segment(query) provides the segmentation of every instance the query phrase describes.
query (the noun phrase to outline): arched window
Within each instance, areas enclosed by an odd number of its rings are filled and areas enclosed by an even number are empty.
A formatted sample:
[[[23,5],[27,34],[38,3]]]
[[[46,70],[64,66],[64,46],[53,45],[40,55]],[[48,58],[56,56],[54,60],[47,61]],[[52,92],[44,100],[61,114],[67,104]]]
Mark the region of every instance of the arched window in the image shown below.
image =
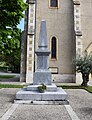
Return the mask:
[[[58,0],[50,0],[50,7],[58,7]]]
[[[56,56],[57,52],[57,42],[56,37],[52,37],[51,42],[51,59],[56,59],[57,55]]]

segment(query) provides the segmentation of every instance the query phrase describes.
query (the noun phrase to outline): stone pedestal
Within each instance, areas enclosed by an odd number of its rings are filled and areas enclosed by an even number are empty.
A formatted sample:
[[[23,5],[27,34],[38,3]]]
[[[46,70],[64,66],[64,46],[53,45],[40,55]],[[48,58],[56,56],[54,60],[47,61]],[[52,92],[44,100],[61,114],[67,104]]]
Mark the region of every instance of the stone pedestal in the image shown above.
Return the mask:
[[[46,91],[49,92],[56,92],[57,90],[57,86],[54,84],[50,84],[52,85],[46,85]],[[38,86],[40,85],[28,85],[26,89],[28,91],[38,91]]]
[[[44,84],[47,85],[51,85],[51,75],[50,71],[46,71],[42,70],[44,71],[37,71],[34,73],[34,77],[33,84],[36,85]]]
[[[57,88],[57,91],[52,91],[54,92],[50,91],[45,91],[44,93],[40,93],[37,91],[30,91],[26,89],[24,89],[20,91],[16,94],[16,99],[24,100],[39,101],[61,101],[59,100],[63,101],[68,100],[67,93],[61,88]]]
[[[41,25],[39,39],[39,43],[37,51],[35,52],[37,56],[37,68],[34,74],[33,79],[33,84],[31,85],[29,85],[25,88],[20,91],[16,94],[16,99],[20,100],[24,100],[39,101],[67,101],[68,97],[66,92],[61,88],[57,88],[57,86],[56,85],[52,83],[52,78],[51,73],[48,68],[48,61],[49,61],[48,59],[50,52],[48,49],[47,42],[46,26],[46,22],[44,21],[43,21],[42,20]],[[44,93],[40,93],[38,90],[38,86],[40,85],[42,84],[46,85],[46,89]]]

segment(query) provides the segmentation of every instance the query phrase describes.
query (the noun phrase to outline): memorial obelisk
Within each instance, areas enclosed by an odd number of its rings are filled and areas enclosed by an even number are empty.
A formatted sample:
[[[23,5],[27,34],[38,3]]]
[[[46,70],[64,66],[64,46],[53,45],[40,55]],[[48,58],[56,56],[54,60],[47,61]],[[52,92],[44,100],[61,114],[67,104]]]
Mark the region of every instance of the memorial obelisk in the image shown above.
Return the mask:
[[[16,98],[18,100],[23,100],[23,102],[27,101],[28,100],[32,101],[32,103],[35,101],[44,101],[49,104],[49,102],[52,103],[58,102],[59,100],[59,104],[61,103],[62,105],[62,101],[66,102],[68,98],[67,97],[67,93],[61,88],[57,88],[57,86],[53,83],[52,82],[51,72],[49,71],[48,66],[48,61],[49,61],[48,59],[50,52],[48,49],[47,37],[46,26],[46,22],[47,21],[43,20],[42,19],[41,24],[39,38],[38,48],[36,52],[35,53],[37,56],[37,68],[33,76],[33,84],[29,85],[25,88],[21,90],[18,93],[17,91]],[[42,84],[46,86],[46,89],[44,93],[40,93],[38,90],[38,87]]]
[[[49,59],[48,59],[50,52],[48,49],[47,37],[46,26],[46,22],[43,20],[41,23],[40,30],[39,39],[38,48],[36,52],[35,52],[37,56],[37,68],[34,74],[33,79],[33,84],[36,85],[43,84],[47,85],[51,85],[51,73],[48,68],[48,65]]]

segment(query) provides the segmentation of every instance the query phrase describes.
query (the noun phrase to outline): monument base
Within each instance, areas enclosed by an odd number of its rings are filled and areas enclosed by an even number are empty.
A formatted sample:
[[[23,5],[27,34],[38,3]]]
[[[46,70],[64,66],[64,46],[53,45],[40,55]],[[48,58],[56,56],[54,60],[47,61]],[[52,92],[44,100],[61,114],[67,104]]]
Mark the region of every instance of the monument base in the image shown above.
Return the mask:
[[[23,104],[36,105],[68,105],[69,103],[70,102],[66,100],[64,101],[39,101],[25,100],[14,100],[14,103],[17,104]]]
[[[29,85],[28,87],[21,90],[22,91],[17,92],[16,97],[17,100],[20,101],[25,101],[25,102],[29,100],[30,101],[33,103],[36,102],[36,103],[38,102],[43,103],[51,101],[51,103],[54,103],[58,101],[63,102],[61,101],[65,102],[63,101],[68,101],[68,96],[66,92],[61,88],[57,88],[56,85],[52,84],[52,78],[51,73],[48,69],[48,58],[50,53],[48,49],[47,40],[46,25],[46,21],[43,20],[41,23],[41,26],[39,39],[38,48],[36,52],[35,52],[37,56],[37,68],[33,76],[33,85]],[[46,91],[45,89],[44,93],[40,93],[38,89],[38,86],[42,87],[41,86],[41,84],[46,85]],[[30,74],[28,74],[28,78],[31,79],[30,76]],[[43,87],[42,89],[44,89]]]
[[[23,88],[23,89],[18,92],[17,92],[16,96],[16,100],[19,101],[21,100],[24,101],[22,100],[26,101],[30,100],[31,101],[68,101],[68,96],[66,92],[61,88],[57,88],[57,91],[52,91],[54,92],[50,91],[46,91],[43,93],[41,93],[37,91],[28,91],[27,88]]]
[[[46,85],[46,91],[52,92],[56,92],[57,91],[57,87],[54,83],[50,85]],[[26,90],[31,91],[37,91],[38,90],[38,86],[40,85],[36,85],[30,84],[32,85],[28,85],[26,89]]]

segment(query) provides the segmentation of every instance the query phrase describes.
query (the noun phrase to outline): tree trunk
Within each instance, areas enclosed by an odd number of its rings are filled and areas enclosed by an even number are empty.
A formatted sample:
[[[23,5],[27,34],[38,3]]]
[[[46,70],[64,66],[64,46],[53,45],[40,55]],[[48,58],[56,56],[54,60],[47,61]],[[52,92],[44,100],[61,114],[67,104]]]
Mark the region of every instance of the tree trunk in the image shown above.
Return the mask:
[[[83,81],[81,85],[82,86],[87,86],[87,84],[89,80],[89,74],[85,73],[82,73],[82,77]]]

